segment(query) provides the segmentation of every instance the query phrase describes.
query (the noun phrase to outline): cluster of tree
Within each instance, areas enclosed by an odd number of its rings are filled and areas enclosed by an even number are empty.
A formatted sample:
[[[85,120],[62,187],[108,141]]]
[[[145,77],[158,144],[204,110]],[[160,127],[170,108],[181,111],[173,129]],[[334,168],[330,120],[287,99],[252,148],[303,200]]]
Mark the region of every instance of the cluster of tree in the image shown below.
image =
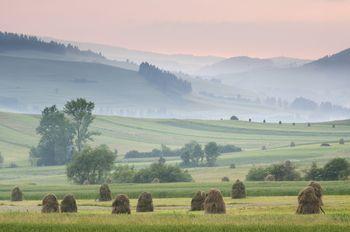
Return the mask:
[[[316,110],[327,113],[333,112],[332,113],[346,114],[350,113],[350,109],[337,105],[335,105],[330,102],[323,102],[319,104],[312,100],[302,97],[298,97],[289,105],[292,109],[308,111],[316,111]]]
[[[33,165],[45,166],[46,165],[60,165],[65,164],[72,159],[72,155],[75,150],[79,152],[81,151],[88,140],[92,140],[92,136],[98,134],[89,131],[89,127],[94,119],[92,112],[94,108],[94,103],[81,98],[67,102],[64,107],[63,111],[58,110],[56,106],[46,107],[42,112],[41,119],[36,131],[41,137],[38,146],[30,149],[30,159]]]
[[[0,32],[0,51],[23,50],[33,50],[61,54],[67,54],[65,53],[75,54],[87,57],[98,58],[105,58],[100,54],[98,54],[89,50],[85,51],[80,50],[77,46],[74,46],[70,44],[66,45],[52,41],[50,42],[46,42],[40,39],[35,36],[30,36],[22,34],[11,33],[5,32]]]
[[[182,160],[182,165],[187,167],[208,166],[214,166],[216,162],[217,158],[220,154],[218,145],[214,142],[209,142],[209,143],[205,145],[204,150],[201,145],[195,141],[193,141],[184,145],[184,147],[180,149],[180,157]]]
[[[250,169],[246,177],[247,180],[252,181],[265,181],[268,176],[272,176],[272,180],[281,181],[290,181],[299,180],[301,179],[301,175],[295,170],[295,166],[289,161],[285,161],[284,163],[276,164],[271,165],[267,167],[254,167]]]
[[[85,183],[94,184],[101,183],[105,182],[110,173],[114,166],[114,162],[116,158],[115,153],[110,150],[106,145],[102,145],[94,149],[89,147],[85,147],[81,152],[76,151],[73,157],[72,161],[67,164],[67,175],[68,179],[76,183],[81,184]]]
[[[151,164],[149,167],[140,170],[136,170],[132,167],[126,165],[122,166],[122,165],[116,167],[112,175],[112,181],[116,183],[150,183],[156,180],[160,182],[189,182],[193,180],[191,176],[187,171],[183,171],[180,167],[176,166],[168,165],[162,160],[160,158],[160,162]]]
[[[170,72],[164,71],[158,68],[157,67],[146,62],[143,62],[139,67],[139,74],[162,91],[163,92],[167,94],[172,94],[181,95],[190,93],[192,91],[192,87],[190,82],[181,79],[176,76]]]
[[[348,178],[350,174],[350,165],[348,161],[346,159],[342,158],[335,158],[326,163],[323,168],[319,168],[315,162],[311,165],[310,169],[306,170],[305,173],[305,179],[308,180],[313,180],[318,181],[325,180],[323,181],[334,180],[344,180]]]
[[[186,144],[183,148],[177,149],[171,149],[165,145],[161,144],[161,149],[153,149],[152,151],[148,152],[141,152],[134,150],[127,152],[124,157],[125,159],[140,158],[145,158],[164,157],[179,157],[186,151],[185,146],[186,148]],[[239,152],[243,150],[241,148],[234,145],[217,145],[218,147],[218,151],[220,154],[223,153]]]

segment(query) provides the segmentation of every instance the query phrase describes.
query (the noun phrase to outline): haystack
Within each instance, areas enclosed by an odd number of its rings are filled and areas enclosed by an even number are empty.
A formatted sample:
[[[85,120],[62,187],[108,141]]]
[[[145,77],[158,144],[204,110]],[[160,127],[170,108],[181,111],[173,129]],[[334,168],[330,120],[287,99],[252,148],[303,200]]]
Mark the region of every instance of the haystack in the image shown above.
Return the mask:
[[[245,186],[243,182],[239,180],[235,180],[237,181],[232,185],[231,195],[232,199],[236,199],[245,198],[246,196],[246,191]]]
[[[297,145],[293,142],[291,142],[290,147],[295,147]]]
[[[16,187],[12,189],[11,194],[11,201],[22,201],[23,199],[23,194],[19,187],[16,186]]]
[[[99,189],[100,194],[99,201],[108,201],[112,200],[111,192],[109,187],[108,184],[102,184],[100,187],[100,191]]]
[[[118,194],[112,205],[112,214],[129,214],[131,213],[130,208],[130,202],[128,196],[123,194],[120,194],[119,196]]]
[[[58,213],[59,211],[59,204],[55,195],[53,194],[49,194],[45,196],[42,201],[42,208],[41,212],[44,213]]]
[[[264,179],[264,181],[275,181],[276,179],[274,175],[270,174],[268,174]]]
[[[301,191],[298,196],[298,205],[299,203],[296,213],[299,214],[318,214],[322,211],[322,204],[323,206],[322,197],[323,191],[321,185],[315,182],[311,182],[308,186]]]
[[[154,211],[152,195],[150,194],[152,193],[144,192],[142,193],[141,193],[138,199],[138,201],[136,211],[139,212],[152,212]]]
[[[345,141],[342,137],[339,141],[340,146],[341,145],[344,145],[345,143]]]
[[[66,195],[61,202],[61,212],[64,213],[72,213],[77,212],[77,206],[75,198],[73,195]]]
[[[224,182],[229,182],[230,181],[229,177],[225,176],[223,177],[222,177],[221,181]]]
[[[223,199],[223,197],[219,189],[211,189],[208,194],[204,202],[204,209],[206,214],[225,214],[226,212],[226,208],[225,203]]]
[[[198,191],[194,197],[192,198],[191,203],[191,211],[199,211],[204,210],[204,202],[206,198],[206,193],[202,191]]]
[[[152,181],[152,183],[160,183],[160,182],[159,178],[154,178]]]

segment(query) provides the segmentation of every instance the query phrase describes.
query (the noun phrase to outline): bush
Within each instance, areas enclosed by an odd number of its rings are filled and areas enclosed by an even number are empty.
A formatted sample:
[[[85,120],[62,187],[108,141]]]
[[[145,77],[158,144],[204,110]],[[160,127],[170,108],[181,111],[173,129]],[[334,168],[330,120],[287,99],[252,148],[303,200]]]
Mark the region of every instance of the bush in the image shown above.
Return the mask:
[[[260,167],[254,167],[250,169],[246,177],[247,180],[250,181],[264,181],[265,177],[269,174],[269,172],[266,168]]]
[[[230,163],[230,168],[233,169],[237,168],[236,167],[236,166],[233,162],[231,165]]]
[[[132,183],[134,179],[136,172],[134,168],[135,167],[130,167],[127,165],[118,165],[112,174],[112,182],[117,183]]]
[[[340,146],[341,145],[344,145],[345,143],[345,141],[342,137],[339,141]]]
[[[226,177],[222,177],[221,181],[224,182],[229,182],[230,181],[229,177],[225,176]]]
[[[323,180],[343,180],[347,179],[350,174],[350,168],[349,163],[346,159],[342,158],[335,158],[331,160],[326,164],[325,165],[323,169]]]
[[[186,171],[182,171],[179,167],[175,166],[168,165],[166,164],[155,163],[150,165],[150,167],[146,168],[140,170],[135,174],[133,182],[136,183],[150,183],[156,178],[158,178],[160,182],[164,183],[171,182],[189,182],[193,180],[190,174]]]
[[[248,174],[246,177],[247,180],[254,181],[264,181],[267,176],[269,175],[273,175],[276,181],[293,181],[300,180],[301,178],[301,174],[296,171],[294,165],[289,161],[284,162],[286,163],[278,164],[274,164],[269,166],[265,168],[260,167],[260,168],[253,167],[253,168],[249,170]]]
[[[238,117],[233,115],[234,116],[231,116],[230,120],[239,120],[239,118]]]
[[[218,145],[218,152],[221,153],[226,153],[237,152],[241,152],[242,150],[241,148],[234,145],[229,145],[229,144],[227,145]]]
[[[297,145],[293,142],[291,142],[290,147],[295,147]]]

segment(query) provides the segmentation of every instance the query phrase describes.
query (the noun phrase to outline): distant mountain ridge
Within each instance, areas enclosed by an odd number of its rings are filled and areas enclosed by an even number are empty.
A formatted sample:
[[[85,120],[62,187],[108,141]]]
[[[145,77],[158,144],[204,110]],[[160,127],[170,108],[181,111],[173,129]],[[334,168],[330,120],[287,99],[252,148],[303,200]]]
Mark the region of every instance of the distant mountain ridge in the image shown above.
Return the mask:
[[[216,76],[216,75],[240,73],[251,71],[259,70],[263,70],[277,68],[285,68],[298,67],[311,61],[305,60],[294,58],[285,57],[265,58],[254,58],[246,56],[239,56],[237,57],[233,57],[226,59],[205,67],[201,69],[197,72],[198,75],[209,76]]]

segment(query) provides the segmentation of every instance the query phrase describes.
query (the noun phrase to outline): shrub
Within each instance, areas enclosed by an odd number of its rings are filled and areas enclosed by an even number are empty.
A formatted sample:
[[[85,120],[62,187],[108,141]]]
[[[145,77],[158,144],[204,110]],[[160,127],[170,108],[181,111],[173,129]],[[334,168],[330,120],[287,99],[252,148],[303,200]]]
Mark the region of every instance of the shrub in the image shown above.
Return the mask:
[[[233,169],[237,168],[236,167],[236,166],[233,162],[231,165],[230,163],[230,168]]]
[[[144,192],[142,193],[141,193],[138,199],[138,201],[136,209],[137,212],[152,212],[154,211],[152,195],[150,194],[152,193]]]
[[[133,168],[135,167],[130,167],[127,165],[118,165],[112,174],[112,181],[115,183],[132,183],[134,179],[136,172],[137,171]]]
[[[267,150],[267,148],[264,144],[261,149],[262,150]]]
[[[280,126],[282,123],[282,121],[279,121]]]
[[[323,180],[342,180],[347,179],[350,174],[350,168],[349,163],[346,159],[342,158],[335,158],[326,163],[323,169]]]
[[[246,189],[244,184],[245,183],[241,182],[238,178],[235,183],[232,185],[231,196],[232,199],[238,199],[245,198],[246,196]]]
[[[59,204],[55,195],[53,194],[47,194],[42,201],[42,208],[41,212],[44,213],[58,213],[59,211]]]
[[[118,194],[120,195],[117,195],[115,200],[114,201],[112,205],[112,214],[129,214],[131,213],[130,208],[130,202],[128,196],[123,194]]]
[[[239,118],[238,117],[233,115],[234,116],[231,116],[230,120],[239,120]]]
[[[229,182],[230,181],[229,177],[225,176],[226,177],[222,177],[221,181],[224,182]]]
[[[345,143],[345,141],[342,137],[339,141],[340,146],[341,145],[344,145]]]
[[[294,142],[291,142],[290,147],[295,147],[296,146]]]
[[[166,164],[155,163],[150,165],[150,167],[146,168],[140,170],[135,174],[133,182],[136,183],[150,183],[156,178],[158,178],[160,182],[164,183],[171,182],[188,182],[192,181],[192,178],[190,174],[186,171],[182,171],[179,167],[175,166],[168,165]]]
[[[274,164],[269,166],[265,168],[260,167],[260,168],[253,167],[253,168],[249,170],[248,174],[246,177],[247,180],[254,181],[264,181],[266,177],[270,174],[273,175],[276,181],[292,181],[299,180],[301,179],[301,175],[295,170],[295,166],[289,161],[279,164]]]
[[[99,193],[99,201],[108,201],[112,200],[111,191],[108,185],[109,184],[103,184],[100,186]]]
[[[234,145],[227,144],[229,145],[218,145],[218,152],[221,153],[226,153],[237,152],[241,152],[242,150],[241,148]]]
[[[192,199],[191,202],[191,211],[199,211],[204,210],[204,202],[206,198],[206,193],[202,191],[198,191]]]
[[[327,147],[332,146],[328,143],[322,143],[321,146],[323,147]]]
[[[23,199],[23,194],[19,187],[16,186],[16,187],[12,189],[11,194],[11,201],[22,201]]]
[[[73,195],[66,195],[61,202],[61,212],[64,213],[73,213],[77,212],[77,206],[75,198]]]
[[[246,180],[251,181],[263,181],[265,178],[269,173],[267,169],[262,167],[254,167],[250,169],[246,177]]]
[[[211,189],[208,194],[204,202],[204,209],[206,214],[225,214],[226,212],[226,208],[224,200],[220,190],[216,189]]]
[[[323,169],[324,168],[318,168],[316,162],[313,162],[310,168],[310,169],[305,171],[305,180],[313,180],[318,181],[323,180],[323,174],[324,176]]]

